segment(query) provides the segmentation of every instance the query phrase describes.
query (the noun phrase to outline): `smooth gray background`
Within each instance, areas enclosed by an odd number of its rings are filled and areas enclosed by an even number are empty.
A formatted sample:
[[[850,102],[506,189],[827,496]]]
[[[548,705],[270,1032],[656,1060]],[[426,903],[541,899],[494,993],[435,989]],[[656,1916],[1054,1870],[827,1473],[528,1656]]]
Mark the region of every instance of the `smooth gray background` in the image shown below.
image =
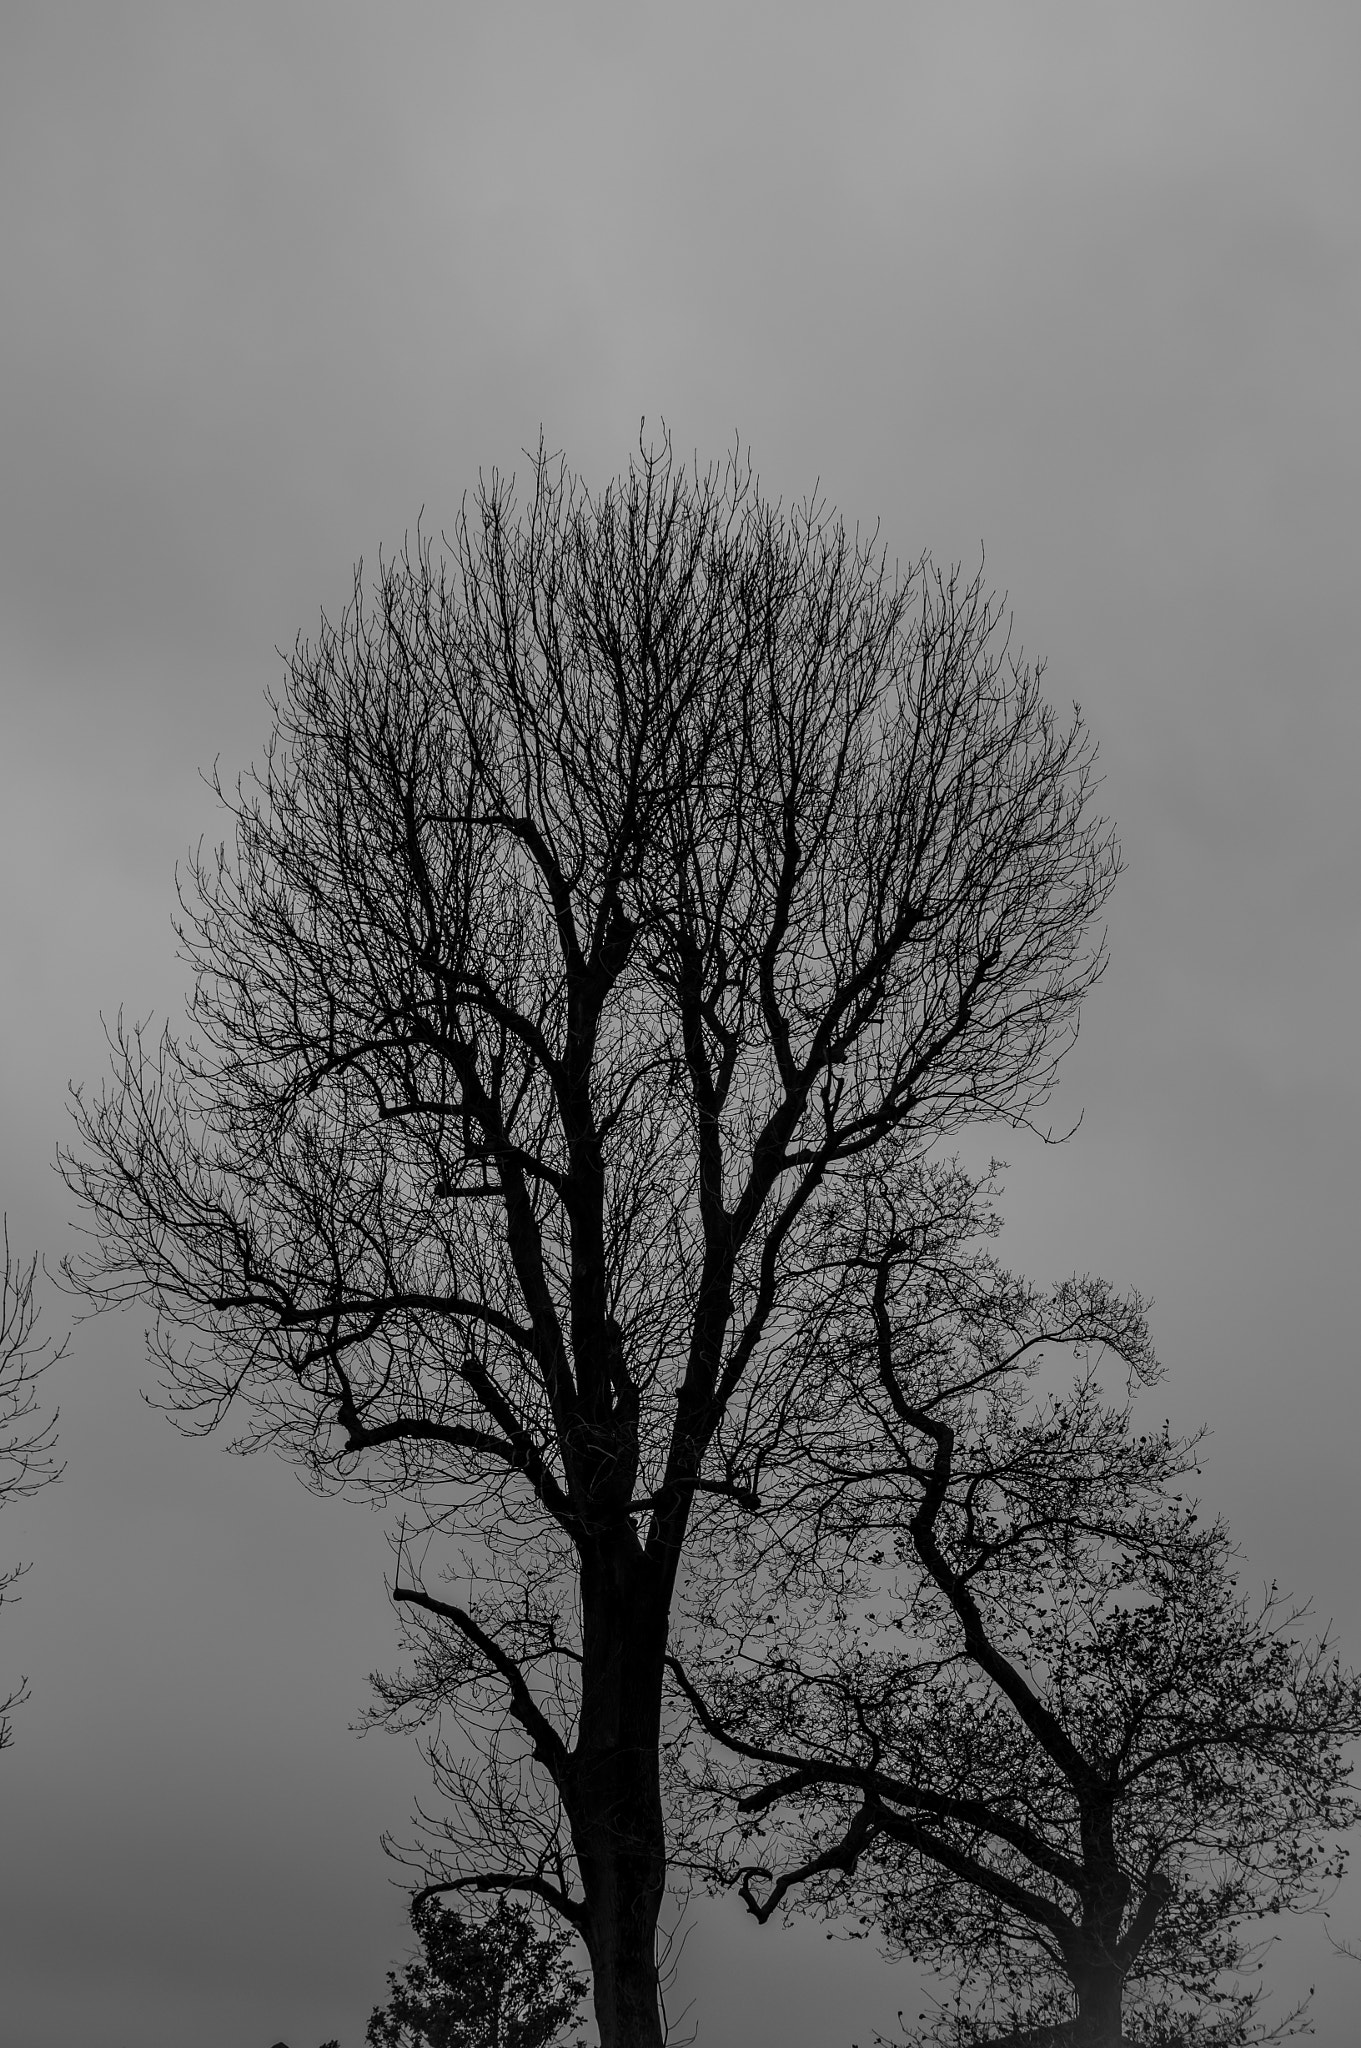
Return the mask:
[[[901,553],[986,559],[1059,703],[1080,697],[1098,736],[1129,865],[1111,911],[1112,960],[1054,1111],[1083,1128],[1057,1153],[1009,1137],[1009,1255],[1041,1276],[1089,1266],[1152,1293],[1173,1419],[1214,1424],[1206,1496],[1235,1519],[1250,1572],[1309,1592],[1360,1657],[1356,1249],[1361,1170],[1357,546],[1361,528],[1361,13],[1353,6],[520,6],[16,7],[0,9],[0,1089],[2,1194],[17,1241],[61,1253],[68,1213],[50,1168],[68,1078],[100,1074],[100,1012],[173,1010],[182,984],[169,933],[174,862],[216,820],[195,768],[243,765],[263,741],[274,651],[345,595],[353,559],[449,518],[480,466],[513,467],[540,431],[597,483],[625,462],[643,414],[707,458],[743,435],[774,492],[825,491]],[[403,1744],[347,1733],[393,1643],[381,1524],[359,1507],[312,1501],[282,1466],[183,1443],[144,1404],[140,1329],[132,1319],[81,1328],[60,1376],[66,1481],[0,1527],[0,1554],[34,1559],[21,1606],[0,1616],[0,1678],[27,1669],[34,1693],[0,1769],[0,2040],[5,2048],[311,2048],[332,2031],[353,2048],[405,1932],[378,1831],[401,1828],[422,1771]],[[703,2048],[846,2048],[914,1999],[911,1977],[810,1931],[756,1931],[729,1902],[698,1914],[674,2004],[695,1996]],[[1285,1941],[1281,1983],[1316,1980],[1322,2048],[1354,2040],[1361,1967],[1332,1957],[1316,1924]],[[1361,1891],[1334,1909],[1339,1934],[1361,1936]]]

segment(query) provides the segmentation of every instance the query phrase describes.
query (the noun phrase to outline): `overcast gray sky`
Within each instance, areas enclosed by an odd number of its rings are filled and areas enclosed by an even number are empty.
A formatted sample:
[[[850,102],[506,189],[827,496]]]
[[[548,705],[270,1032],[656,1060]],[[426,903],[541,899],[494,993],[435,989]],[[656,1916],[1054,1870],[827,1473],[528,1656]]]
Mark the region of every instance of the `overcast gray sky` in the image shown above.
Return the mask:
[[[182,987],[169,929],[174,862],[217,821],[196,769],[244,765],[263,742],[279,647],[345,596],[354,559],[449,518],[481,466],[513,467],[542,431],[597,484],[625,463],[644,415],[708,458],[742,435],[773,493],[825,492],[903,557],[985,558],[1059,704],[1079,698],[1098,737],[1128,865],[1110,914],[1111,963],[1055,1106],[1080,1132],[1056,1152],[1008,1136],[1008,1254],[1041,1277],[1088,1266],[1154,1296],[1171,1415],[1214,1427],[1205,1494],[1241,1532],[1249,1572],[1307,1591],[1361,1660],[1361,1396],[1355,1304],[1361,1156],[1357,554],[1361,531],[1361,10],[1347,6],[823,6],[23,6],[0,8],[0,1184],[15,1240],[60,1254],[69,1219],[50,1166],[68,1080],[101,1073],[100,1014],[173,1009]],[[34,1691],[0,1771],[0,2048],[312,2048],[331,2032],[353,2048],[406,1933],[378,1833],[401,1830],[422,1770],[399,1742],[347,1733],[393,1643],[381,1522],[357,1506],[312,1500],[283,1466],[184,1442],[137,1398],[149,1374],[136,1319],[81,1328],[60,1377],[66,1481],[0,1527],[0,1558],[32,1557],[22,1605],[0,1617],[0,1678],[27,1669]],[[675,2002],[695,1996],[701,2048],[847,2048],[912,2000],[911,1979],[813,1931],[757,1931],[730,1902],[699,1913]],[[1281,1983],[1317,1980],[1320,2048],[1348,2048],[1361,1978],[1312,1928],[1288,1940]],[[1336,1930],[1361,1937],[1361,1888],[1336,1903]]]

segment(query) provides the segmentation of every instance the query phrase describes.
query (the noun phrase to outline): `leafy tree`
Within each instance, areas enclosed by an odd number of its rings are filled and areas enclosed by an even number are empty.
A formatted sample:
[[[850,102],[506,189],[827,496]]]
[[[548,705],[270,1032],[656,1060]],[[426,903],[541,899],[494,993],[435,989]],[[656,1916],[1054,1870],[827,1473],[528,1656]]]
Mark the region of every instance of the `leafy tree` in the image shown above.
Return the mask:
[[[481,1924],[472,1923],[428,1896],[418,1898],[411,1916],[424,1956],[388,1978],[390,1995],[386,2006],[374,2010],[365,2036],[370,2048],[552,2048],[578,2020],[587,1984],[569,1965],[570,1935],[539,1935],[526,1909],[503,1896]]]
[[[973,2012],[957,2006],[945,2031],[953,2041],[987,2041],[1008,2014],[1018,2042],[1227,2044],[1260,2038],[1244,1923],[1318,1903],[1344,1868],[1336,1836],[1357,1819],[1347,1747],[1361,1735],[1361,1686],[1326,1643],[1301,1638],[1302,1614],[1272,1587],[1255,1603],[1237,1589],[1230,1536],[1178,1490],[1196,1462],[1197,1440],[1135,1433],[1130,1402],[1104,1398],[1090,1357],[1071,1392],[1044,1388],[1043,1348],[1092,1341],[1082,1282],[1040,1296],[966,1244],[989,1217],[964,1175],[936,1172],[865,1259],[863,1300],[826,1333],[846,1406],[870,1431],[858,1447],[809,1441],[809,1466],[829,1496],[822,1513],[860,1569],[845,1572],[818,1619],[771,1597],[769,1565],[729,1596],[737,1637],[681,1679],[718,1753],[704,1777],[746,1820],[715,1863],[761,1922],[796,1898],[836,1915],[853,1909],[894,1948],[928,1960],[984,1994]],[[1123,1333],[1106,1321],[1127,1370],[1146,1381],[1155,1370],[1139,1308],[1129,1303]],[[752,1867],[753,1835],[779,1862]]]
[[[725,1552],[807,1404],[787,1339],[845,1284],[842,1183],[879,1153],[987,1117],[1024,1118],[1043,1100],[1104,956],[1096,920],[1119,863],[1108,829],[1091,811],[1093,752],[1079,717],[1060,727],[979,582],[889,563],[818,505],[772,506],[742,464],[690,472],[651,449],[596,497],[540,452],[526,508],[493,476],[439,555],[421,539],[293,655],[262,770],[223,798],[234,843],[192,869],[181,936],[194,979],[189,1037],[119,1034],[111,1086],[77,1105],[82,1147],[66,1161],[94,1238],[76,1274],[97,1301],[150,1303],[158,1355],[190,1427],[239,1417],[239,1443],[277,1446],[314,1478],[397,1493],[407,1518],[395,1597],[410,1618],[415,1665],[382,1694],[394,1717],[454,1713],[458,1739],[435,1748],[454,1806],[431,1875],[452,1888],[521,1890],[554,1907],[587,1944],[603,2048],[661,2048],[655,1944],[669,1851],[659,1772],[665,1666],[687,1556]],[[421,1535],[453,1540],[444,1588],[421,1576]]]
[[[60,1476],[53,1458],[56,1416],[43,1420],[38,1413],[36,1380],[61,1354],[37,1340],[38,1307],[34,1297],[36,1256],[26,1266],[12,1258],[6,1225],[3,1230],[3,1270],[0,1274],[0,1505],[28,1496]],[[0,1750],[9,1747],[14,1739],[9,1714],[27,1695],[27,1680],[21,1680],[0,1703]],[[28,1567],[18,1565],[0,1574],[0,1604],[13,1595],[14,1585]]]

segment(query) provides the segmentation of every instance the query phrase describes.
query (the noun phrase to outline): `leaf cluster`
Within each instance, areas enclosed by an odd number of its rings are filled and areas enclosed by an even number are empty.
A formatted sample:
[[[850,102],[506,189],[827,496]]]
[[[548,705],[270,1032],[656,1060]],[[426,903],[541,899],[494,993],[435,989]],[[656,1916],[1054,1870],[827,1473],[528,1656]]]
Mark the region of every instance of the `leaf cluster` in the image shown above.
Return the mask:
[[[385,2005],[374,2010],[365,2035],[370,2048],[555,2048],[579,2019],[587,1984],[570,1966],[568,1937],[538,1932],[528,1911],[503,1897],[480,1923],[445,1908],[429,1895],[416,1899],[411,1920],[423,1954],[398,1972],[388,1972],[389,1997]]]

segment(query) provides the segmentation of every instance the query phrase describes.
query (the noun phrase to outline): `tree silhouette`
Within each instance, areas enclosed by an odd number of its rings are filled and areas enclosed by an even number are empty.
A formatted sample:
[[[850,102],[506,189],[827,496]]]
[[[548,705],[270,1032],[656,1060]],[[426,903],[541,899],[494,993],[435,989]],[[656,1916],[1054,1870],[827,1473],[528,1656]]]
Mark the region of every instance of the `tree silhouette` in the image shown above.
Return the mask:
[[[422,1959],[387,1975],[391,1994],[385,2007],[375,2009],[365,2036],[370,2048],[553,2048],[579,2019],[587,1984],[570,1968],[570,1935],[546,1936],[537,1933],[527,1910],[502,1895],[484,1922],[474,1924],[427,1896],[414,1904],[412,1922],[423,1951]]]
[[[810,1441],[800,1510],[807,1515],[816,1479],[841,1572],[821,1611],[785,1598],[780,1550],[728,1590],[729,1636],[710,1638],[705,1662],[679,1674],[704,1728],[717,1745],[700,1782],[746,1822],[712,1862],[761,1922],[792,1901],[845,1914],[985,1994],[977,2010],[950,2013],[944,2036],[959,2043],[995,2040],[1000,2015],[1024,2022],[1012,2038],[1104,2048],[1137,2042],[1228,2044],[1261,2038],[1244,1923],[1319,1903],[1344,1868],[1336,1836],[1358,1818],[1348,1748],[1361,1734],[1361,1685],[1274,1586],[1255,1604],[1237,1589],[1230,1535],[1185,1497],[1199,1440],[1135,1432],[1129,1400],[1104,1397],[1090,1356],[1070,1390],[1036,1385],[1046,1347],[1093,1348],[1082,1282],[1043,1295],[1006,1274],[970,1238],[991,1224],[978,1188],[957,1170],[928,1174],[865,1253],[863,1296],[815,1339],[865,1434]],[[1139,1306],[1129,1303],[1122,1332],[1108,1313],[1104,1343],[1144,1382],[1156,1371]]]
[[[721,1553],[778,1463],[805,1394],[789,1362],[788,1335],[843,1285],[842,1182],[887,1147],[921,1145],[969,1120],[1033,1114],[1104,960],[1096,919],[1118,865],[1111,835],[1090,810],[1093,753],[1079,717],[1061,729],[980,583],[917,565],[902,573],[815,503],[784,512],[741,465],[687,472],[663,446],[595,496],[540,451],[527,507],[494,475],[439,555],[421,538],[293,655],[262,770],[224,797],[234,843],[191,873],[181,936],[194,979],[189,1036],[118,1034],[112,1085],[77,1108],[82,1143],[65,1168],[85,1204],[93,1246],[75,1274],[99,1302],[148,1302],[172,1396],[192,1428],[239,1416],[239,1443],[276,1445],[313,1475],[400,1495],[407,1520],[395,1596],[411,1619],[416,1667],[384,1694],[396,1716],[453,1710],[459,1738],[439,1751],[456,1803],[433,1875],[452,1887],[521,1890],[555,1907],[587,1944],[603,2048],[660,2048],[655,1942],[668,1858],[659,1772],[665,1666],[683,1560],[696,1545]],[[456,1545],[442,1590],[422,1576],[423,1536]]]
[[[11,1255],[6,1221],[0,1232],[3,1242],[3,1271],[0,1275],[0,1506],[30,1495],[58,1478],[60,1469],[53,1460],[57,1416],[42,1419],[38,1411],[36,1380],[62,1353],[37,1338],[39,1310],[34,1297],[36,1255],[26,1266]],[[27,1697],[27,1679],[22,1679],[0,1702],[0,1750],[9,1747],[14,1739],[9,1713]],[[0,1574],[0,1604],[13,1596],[14,1585],[28,1567],[19,1565]]]

